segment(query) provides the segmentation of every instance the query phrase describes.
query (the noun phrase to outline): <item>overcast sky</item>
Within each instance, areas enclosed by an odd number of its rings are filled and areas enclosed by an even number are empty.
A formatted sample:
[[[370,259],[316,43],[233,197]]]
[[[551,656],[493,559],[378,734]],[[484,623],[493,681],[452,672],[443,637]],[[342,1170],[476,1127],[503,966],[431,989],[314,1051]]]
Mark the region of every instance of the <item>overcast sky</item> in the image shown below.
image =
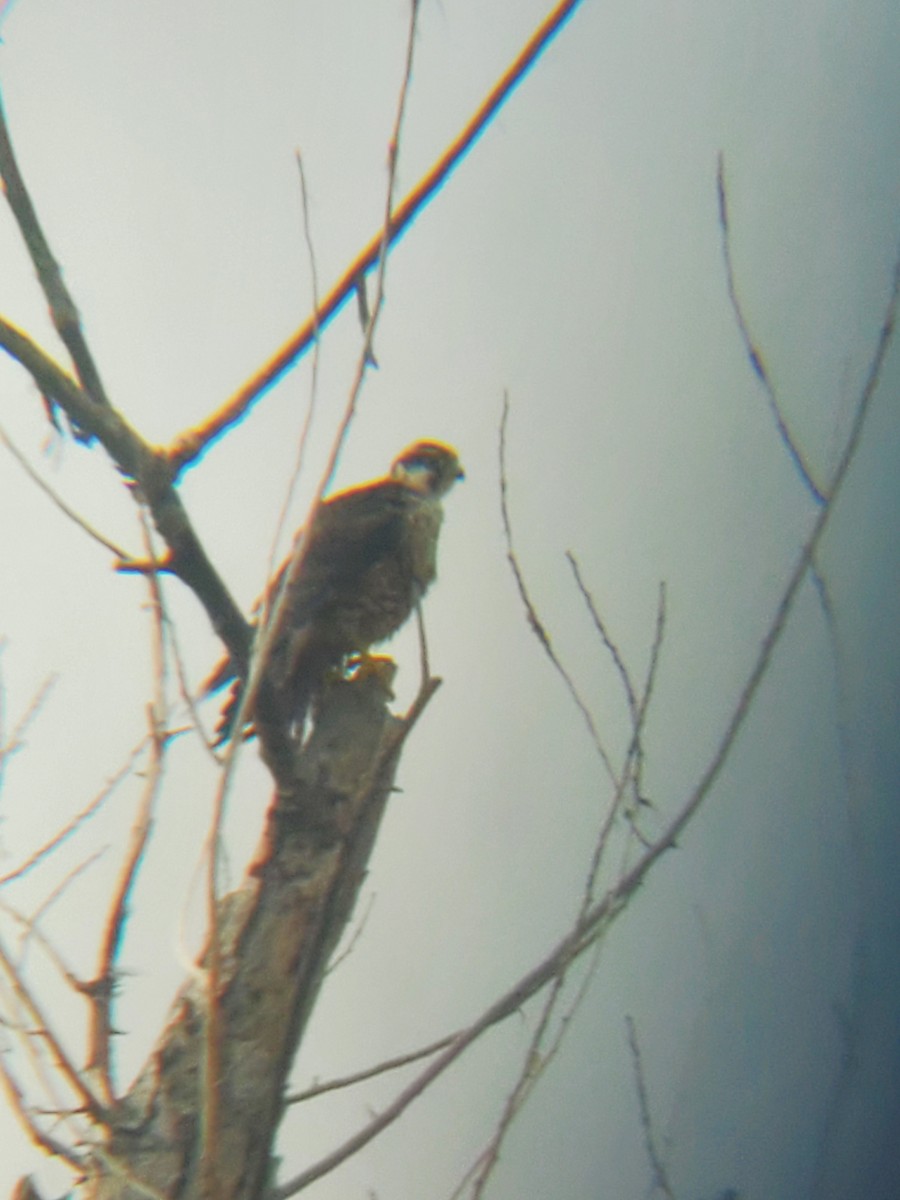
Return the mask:
[[[503,393],[509,393],[509,498],[522,564],[542,616],[614,753],[628,744],[627,707],[564,561],[572,549],[621,652],[639,679],[647,668],[660,581],[667,583],[668,623],[646,741],[647,835],[658,832],[692,789],[717,746],[817,509],[779,438],[729,305],[717,214],[716,159],[724,154],[736,278],[746,315],[810,471],[824,485],[839,459],[882,322],[900,239],[900,10],[894,0],[608,4],[587,0],[391,256],[376,357],[338,474],[341,485],[380,474],[407,441],[433,436],[458,446],[468,479],[447,498],[439,581],[425,609],[432,663],[445,682],[406,750],[365,893],[374,898],[364,937],[327,985],[294,1074],[298,1084],[364,1067],[464,1024],[548,950],[573,917],[609,789],[580,717],[528,628],[506,564],[499,511],[497,436]],[[652,1194],[623,1019],[635,1018],[654,1119],[679,1200],[711,1200],[730,1186],[745,1200],[893,1200],[899,1192],[900,1056],[898,713],[900,706],[900,353],[894,348],[817,563],[825,596],[807,581],[744,731],[701,813],[607,937],[594,981],[561,1050],[506,1143],[493,1197],[640,1200]],[[402,0],[134,3],[19,0],[3,15],[0,84],[20,162],[114,402],[144,435],[163,443],[219,405],[308,315],[312,287],[293,152],[303,151],[319,287],[326,290],[378,227],[408,16]],[[60,677],[0,795],[2,870],[24,857],[117,771],[143,732],[151,666],[144,589],[54,508],[0,447],[0,657],[7,719],[21,712],[50,671]],[[530,1009],[481,1044],[403,1123],[309,1194],[322,1198],[447,1198],[490,1134],[536,1019]],[[140,1069],[185,969],[179,930],[214,788],[209,762],[187,740],[175,750],[123,954],[121,1081]],[[312,381],[306,360],[185,478],[184,498],[216,564],[248,608],[260,588]],[[538,0],[423,0],[398,182],[405,193],[443,150],[547,10]],[[103,455],[52,437],[32,384],[9,362],[0,362],[0,423],[65,499],[113,538],[138,552],[133,506]],[[133,811],[134,784],[47,871],[7,898],[32,908],[93,849],[112,847],[48,914],[45,926],[86,974],[93,964],[97,908]],[[361,330],[350,305],[323,339],[311,457],[290,520],[301,521],[353,376]],[[400,1085],[393,1079],[288,1115],[279,1146],[291,1174],[363,1123]],[[61,355],[11,218],[0,213],[0,312]],[[228,820],[235,883],[258,834],[267,791],[248,752]],[[200,680],[218,652],[199,606],[172,583],[167,593],[193,679]],[[38,1160],[10,1116],[0,1110],[0,1195]],[[401,702],[416,690],[416,646],[406,634],[395,641]]]

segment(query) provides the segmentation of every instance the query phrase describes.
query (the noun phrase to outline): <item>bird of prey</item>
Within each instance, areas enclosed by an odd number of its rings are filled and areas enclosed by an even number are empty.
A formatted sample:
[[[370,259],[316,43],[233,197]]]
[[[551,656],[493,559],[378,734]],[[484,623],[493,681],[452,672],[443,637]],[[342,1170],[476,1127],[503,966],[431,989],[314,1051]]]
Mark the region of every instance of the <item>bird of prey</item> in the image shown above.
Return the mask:
[[[265,688],[294,728],[301,728],[310,705],[328,672],[344,665],[350,655],[366,655],[370,647],[392,636],[407,620],[435,578],[437,541],[442,520],[441,498],[464,473],[454,448],[435,441],[419,441],[404,450],[393,462],[388,476],[334,495],[321,503],[310,528],[297,533],[305,539],[299,573],[288,580],[285,608],[264,676]],[[203,687],[206,695],[235,680],[217,727],[218,744],[229,740],[243,683],[229,658],[218,665]],[[290,557],[279,569],[267,592],[268,606],[276,602],[290,568]]]

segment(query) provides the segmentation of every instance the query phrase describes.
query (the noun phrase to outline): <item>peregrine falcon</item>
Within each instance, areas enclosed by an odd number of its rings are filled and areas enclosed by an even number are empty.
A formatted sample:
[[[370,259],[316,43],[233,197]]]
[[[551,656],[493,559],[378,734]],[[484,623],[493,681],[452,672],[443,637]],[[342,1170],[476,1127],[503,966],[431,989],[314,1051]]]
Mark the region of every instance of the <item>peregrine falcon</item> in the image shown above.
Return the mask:
[[[403,625],[435,578],[437,542],[443,514],[440,498],[464,475],[454,448],[434,441],[420,441],[405,449],[394,461],[387,477],[339,493],[322,502],[309,531],[299,574],[288,584],[286,607],[266,671],[265,686],[294,728],[302,728],[306,713],[327,672],[344,664],[350,655],[364,655],[371,646],[392,636]],[[235,680],[216,730],[218,745],[230,737],[243,681],[228,658],[219,664],[203,686],[206,695]],[[266,596],[274,603],[290,566],[290,557],[279,569]]]

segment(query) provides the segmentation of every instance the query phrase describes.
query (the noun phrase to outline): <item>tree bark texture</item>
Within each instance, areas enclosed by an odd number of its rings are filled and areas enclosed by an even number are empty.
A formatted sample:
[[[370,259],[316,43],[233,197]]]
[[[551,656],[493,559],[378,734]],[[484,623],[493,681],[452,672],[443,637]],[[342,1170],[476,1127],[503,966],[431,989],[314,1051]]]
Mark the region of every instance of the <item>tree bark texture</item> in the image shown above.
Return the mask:
[[[91,1154],[84,1194],[92,1200],[133,1200],[153,1194],[172,1200],[255,1200],[264,1195],[270,1174],[271,1148],[282,1114],[285,1082],[330,959],[350,918],[393,782],[400,746],[409,723],[388,712],[385,678],[372,674],[331,684],[322,695],[312,735],[296,755],[289,777],[282,758],[275,776],[279,781],[258,854],[242,886],[219,902],[218,939],[219,986],[216,1001],[218,1077],[215,1081],[215,1121],[210,1129],[210,1083],[206,1083],[209,991],[204,973],[211,956],[207,947],[197,977],[185,983],[155,1049],[128,1094],[115,1106],[100,1144]]]

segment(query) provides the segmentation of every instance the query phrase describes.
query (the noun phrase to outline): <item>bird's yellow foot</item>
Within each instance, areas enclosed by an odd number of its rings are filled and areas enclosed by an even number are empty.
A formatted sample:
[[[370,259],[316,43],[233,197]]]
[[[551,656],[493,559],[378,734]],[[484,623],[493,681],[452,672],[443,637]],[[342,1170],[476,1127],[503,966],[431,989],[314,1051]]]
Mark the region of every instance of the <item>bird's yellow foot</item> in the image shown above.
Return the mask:
[[[345,664],[344,674],[347,679],[356,682],[364,680],[374,680],[389,698],[393,698],[393,683],[397,670],[397,663],[389,655],[374,655],[366,653],[360,653],[349,656]]]

